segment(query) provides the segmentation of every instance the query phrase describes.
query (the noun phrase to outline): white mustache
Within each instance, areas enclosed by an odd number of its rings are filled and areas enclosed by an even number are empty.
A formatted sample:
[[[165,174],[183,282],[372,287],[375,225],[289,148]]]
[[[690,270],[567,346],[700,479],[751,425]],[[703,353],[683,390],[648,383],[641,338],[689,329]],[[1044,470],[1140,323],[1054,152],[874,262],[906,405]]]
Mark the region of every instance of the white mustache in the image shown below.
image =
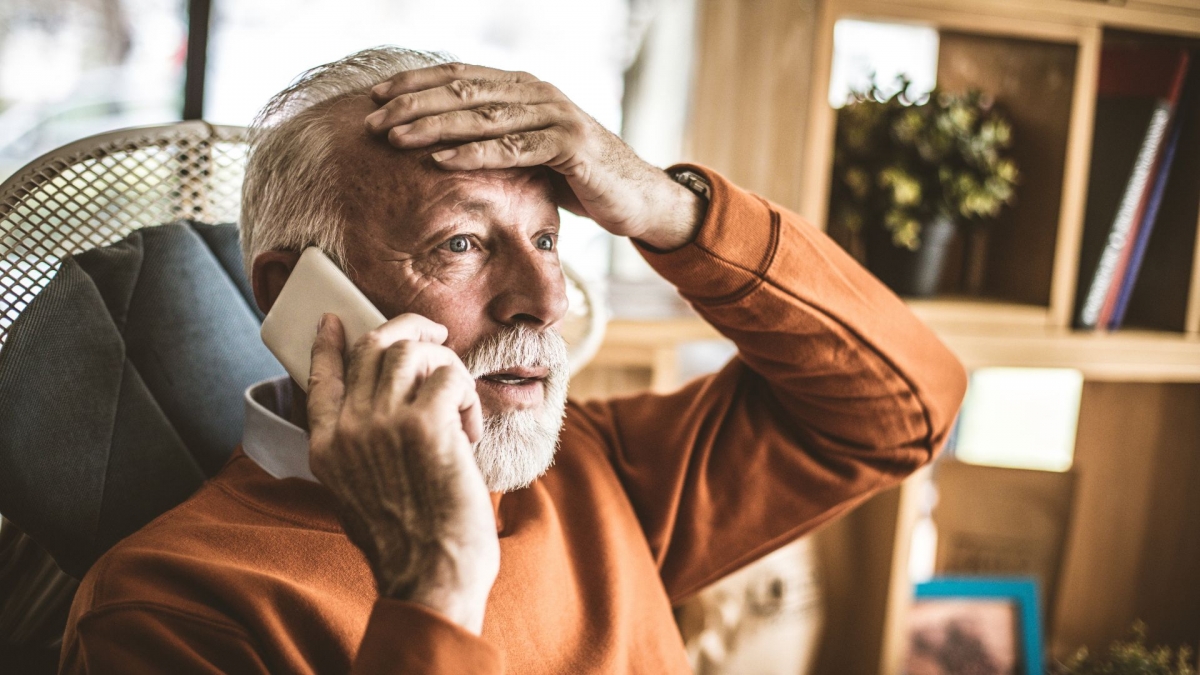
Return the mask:
[[[553,380],[563,379],[569,371],[569,366],[565,341],[557,331],[536,331],[524,325],[517,325],[505,329],[484,339],[463,355],[462,360],[474,378],[515,368],[544,368],[548,369],[547,385],[551,385]]]

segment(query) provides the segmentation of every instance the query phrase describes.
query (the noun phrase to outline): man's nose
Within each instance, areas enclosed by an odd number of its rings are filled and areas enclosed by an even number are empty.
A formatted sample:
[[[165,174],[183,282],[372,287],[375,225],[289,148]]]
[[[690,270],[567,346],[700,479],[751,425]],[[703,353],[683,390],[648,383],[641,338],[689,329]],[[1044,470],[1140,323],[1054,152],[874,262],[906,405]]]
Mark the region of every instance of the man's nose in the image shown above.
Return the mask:
[[[492,312],[494,320],[505,325],[524,323],[536,328],[548,328],[558,324],[565,315],[568,305],[562,269],[556,255],[547,255],[544,251],[532,250],[514,254],[500,267],[498,283],[499,291],[492,302]]]

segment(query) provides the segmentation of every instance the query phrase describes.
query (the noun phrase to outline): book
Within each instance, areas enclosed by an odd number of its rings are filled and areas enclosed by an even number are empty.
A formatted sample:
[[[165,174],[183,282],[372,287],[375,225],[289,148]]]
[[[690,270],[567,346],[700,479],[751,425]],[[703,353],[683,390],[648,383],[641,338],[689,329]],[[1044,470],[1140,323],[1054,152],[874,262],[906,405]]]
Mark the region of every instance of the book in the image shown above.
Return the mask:
[[[1094,329],[1099,326],[1109,295],[1125,266],[1133,232],[1140,222],[1150,182],[1170,123],[1188,58],[1186,50],[1120,46],[1106,48],[1103,53],[1095,120],[1095,133],[1084,241],[1082,246],[1077,321],[1077,326]],[[1088,269],[1094,270],[1089,283],[1084,283]]]
[[[1190,63],[1190,52],[1182,51],[1179,55],[1169,93],[1163,101],[1167,105],[1169,114],[1167,131],[1155,152],[1155,160],[1150,175],[1150,182],[1143,188],[1139,206],[1134,218],[1131,229],[1125,243],[1098,320],[1098,325],[1113,330],[1118,324],[1112,319],[1122,291],[1131,284],[1129,264],[1134,249],[1144,230],[1152,229],[1157,210],[1155,205],[1154,214],[1150,216],[1150,205],[1155,191],[1159,192],[1158,200],[1161,204],[1162,192],[1157,190],[1159,179],[1163,177],[1163,167],[1169,173],[1171,159],[1164,157],[1170,144],[1169,136],[1173,127],[1178,129],[1177,116]]]
[[[1137,213],[1142,195],[1153,167],[1155,156],[1169,120],[1169,111],[1165,105],[1160,105],[1154,111],[1132,171],[1124,192],[1090,286],[1080,310],[1079,324],[1087,329],[1097,327],[1107,294],[1116,274],[1119,261]]]
[[[1080,311],[1094,276],[1133,166],[1139,151],[1155,105],[1153,100],[1139,97],[1097,98],[1094,121],[1094,140],[1092,149],[1085,209],[1085,219],[1080,249],[1073,319],[1075,327],[1083,328]]]
[[[1166,146],[1146,209],[1129,257],[1127,268],[1121,283],[1116,303],[1108,327],[1114,330],[1122,325],[1128,305],[1129,299],[1138,277],[1153,226],[1159,210],[1169,177],[1182,129],[1182,124],[1176,123]]]

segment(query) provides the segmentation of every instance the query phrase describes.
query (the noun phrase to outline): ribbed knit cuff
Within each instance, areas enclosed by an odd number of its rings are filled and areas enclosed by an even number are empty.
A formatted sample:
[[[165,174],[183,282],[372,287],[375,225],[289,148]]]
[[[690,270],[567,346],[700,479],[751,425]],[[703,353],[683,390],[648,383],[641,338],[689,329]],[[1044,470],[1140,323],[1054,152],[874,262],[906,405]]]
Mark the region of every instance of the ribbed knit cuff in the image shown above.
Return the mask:
[[[376,601],[352,671],[358,675],[382,673],[459,673],[499,674],[503,672],[503,656],[496,647],[439,614],[417,603],[381,598]]]
[[[764,200],[741,189],[711,169],[696,165],[680,164],[670,169],[689,169],[705,177],[712,187],[712,195],[704,221],[692,242],[676,250],[664,253],[652,250],[635,241],[636,246],[647,261],[660,275],[675,285],[688,300],[708,304],[716,304],[737,299],[761,282],[774,256],[779,228],[778,217]]]

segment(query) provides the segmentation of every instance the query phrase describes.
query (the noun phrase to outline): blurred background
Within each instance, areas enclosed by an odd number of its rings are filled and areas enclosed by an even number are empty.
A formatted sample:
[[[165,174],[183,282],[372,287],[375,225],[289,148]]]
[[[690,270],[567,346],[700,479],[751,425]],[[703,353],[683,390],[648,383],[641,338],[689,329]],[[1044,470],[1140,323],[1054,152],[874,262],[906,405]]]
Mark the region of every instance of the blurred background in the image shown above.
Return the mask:
[[[201,118],[216,124],[248,125],[267,99],[305,70],[369,46],[387,44],[452,53],[462,60],[510,70],[526,70],[556,84],[590,114],[614,131],[622,131],[625,75],[646,40],[652,17],[668,11],[672,15],[661,38],[676,56],[654,67],[653,77],[663,81],[654,101],[645,101],[639,128],[628,129],[646,153],[667,164],[680,157],[690,61],[692,3],[600,1],[577,7],[545,0],[500,3],[474,0],[435,3],[401,0],[221,2],[190,3],[184,0],[11,0],[0,11],[0,179],[45,152],[82,137],[117,128]],[[563,243],[579,270],[597,278],[607,273],[611,257],[607,240],[596,242],[601,230],[588,223],[570,229]],[[197,14],[207,19],[202,28],[189,18]]]
[[[379,43],[450,52],[465,61],[530,72],[553,83],[655,165],[702,162],[823,229],[910,303],[969,367],[971,386],[953,437],[937,464],[836,522],[715,585],[676,610],[690,658],[699,673],[1085,673],[1183,673],[1171,651],[1200,641],[1200,361],[1200,0],[593,0],[585,4],[540,0],[5,0],[0,6],[0,181],[47,151],[91,135],[126,127],[197,119],[246,126],[269,97],[306,69]],[[611,317],[601,350],[571,386],[578,397],[669,389],[718,367],[733,353],[625,243],[565,213],[561,256],[604,296]]]

